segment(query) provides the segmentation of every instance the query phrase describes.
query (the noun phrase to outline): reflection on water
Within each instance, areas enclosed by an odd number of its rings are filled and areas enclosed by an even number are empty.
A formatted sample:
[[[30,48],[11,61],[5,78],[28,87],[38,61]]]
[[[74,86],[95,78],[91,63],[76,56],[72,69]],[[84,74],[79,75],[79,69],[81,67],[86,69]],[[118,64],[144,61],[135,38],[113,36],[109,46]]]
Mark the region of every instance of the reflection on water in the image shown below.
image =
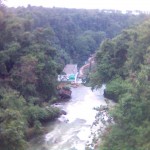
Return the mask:
[[[72,99],[68,102],[59,105],[67,112],[67,115],[63,115],[54,122],[47,125],[48,131],[50,132],[45,135],[35,138],[30,142],[31,146],[30,145],[30,150],[85,150],[85,144],[88,139],[90,135],[90,128],[95,119],[96,111],[92,108],[102,105],[106,105],[103,95],[104,85],[100,90],[96,91],[91,91],[90,87],[80,86],[80,87],[72,89]]]

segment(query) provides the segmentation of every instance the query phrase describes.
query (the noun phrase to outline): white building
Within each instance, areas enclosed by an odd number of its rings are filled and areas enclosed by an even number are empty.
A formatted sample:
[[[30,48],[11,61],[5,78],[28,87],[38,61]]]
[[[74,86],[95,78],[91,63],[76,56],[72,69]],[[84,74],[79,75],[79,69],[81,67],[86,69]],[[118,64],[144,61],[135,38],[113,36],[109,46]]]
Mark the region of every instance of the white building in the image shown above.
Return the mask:
[[[65,74],[59,75],[58,76],[58,81],[68,81],[75,82],[76,84],[78,72],[77,68],[77,64],[67,64],[63,70],[63,73]]]

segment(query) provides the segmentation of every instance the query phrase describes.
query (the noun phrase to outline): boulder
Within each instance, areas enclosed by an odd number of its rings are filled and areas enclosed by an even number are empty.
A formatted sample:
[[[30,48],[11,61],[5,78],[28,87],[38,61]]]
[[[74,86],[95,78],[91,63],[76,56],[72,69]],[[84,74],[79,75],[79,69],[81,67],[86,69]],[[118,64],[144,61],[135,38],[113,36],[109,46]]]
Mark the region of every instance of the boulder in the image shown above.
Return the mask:
[[[68,113],[66,111],[62,110],[60,111],[60,115],[66,115]]]

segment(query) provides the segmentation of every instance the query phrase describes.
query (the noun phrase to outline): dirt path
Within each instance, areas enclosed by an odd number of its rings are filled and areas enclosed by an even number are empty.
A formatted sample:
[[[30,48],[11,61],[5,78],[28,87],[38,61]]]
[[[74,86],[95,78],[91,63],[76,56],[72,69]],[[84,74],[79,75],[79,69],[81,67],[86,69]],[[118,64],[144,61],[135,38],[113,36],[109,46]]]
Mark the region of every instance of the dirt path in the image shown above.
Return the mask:
[[[83,78],[85,74],[83,73],[85,73],[85,69],[88,69],[91,65],[95,63],[94,58],[95,60],[95,55],[92,55],[88,60],[87,64],[84,65],[80,68],[79,75],[80,78]]]

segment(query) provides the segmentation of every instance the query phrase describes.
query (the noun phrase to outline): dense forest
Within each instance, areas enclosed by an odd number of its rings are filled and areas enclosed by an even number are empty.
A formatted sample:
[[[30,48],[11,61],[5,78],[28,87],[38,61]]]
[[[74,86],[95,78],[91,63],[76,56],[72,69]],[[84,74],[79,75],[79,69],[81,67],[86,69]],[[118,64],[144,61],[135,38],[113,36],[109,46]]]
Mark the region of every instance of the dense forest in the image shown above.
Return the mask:
[[[98,10],[91,10],[77,9],[79,10],[74,9],[52,8],[53,9],[38,7],[31,7],[30,5],[26,8],[22,8],[22,7],[15,9],[12,8],[10,11],[12,12],[14,17],[20,18],[24,23],[25,32],[29,32],[33,31],[49,29],[53,33],[53,37],[51,39],[47,37],[53,44],[53,48],[54,46],[59,52],[65,64],[68,60],[79,65],[83,64],[84,60],[85,62],[89,56],[94,53],[96,49],[97,49],[104,38],[111,38],[117,35],[121,30],[129,27],[135,25],[147,17],[143,14],[137,15],[127,14],[123,14],[118,11],[112,11],[111,13]],[[12,19],[16,22],[18,20]],[[19,25],[15,23],[15,27],[16,26]],[[43,37],[39,34],[40,38]],[[42,40],[45,41],[45,39]],[[40,40],[42,39],[37,39]]]
[[[150,20],[148,20],[143,23],[137,26],[127,30],[125,30],[119,35],[112,39],[106,39],[101,45],[96,55],[97,68],[95,73],[91,75],[91,80],[93,87],[100,87],[102,83],[107,83],[105,92],[105,96],[110,99],[112,99],[116,102],[116,106],[111,112],[112,117],[114,118],[115,124],[110,126],[107,131],[107,132],[103,138],[103,143],[100,149],[103,150],[150,150],[150,87]]]
[[[115,99],[118,103],[117,108],[112,113],[117,125],[112,127],[109,135],[106,139],[103,145],[104,149],[127,149],[137,149],[138,146],[144,149],[149,148],[149,114],[148,104],[149,92],[149,53],[149,29],[150,25],[148,21],[142,25],[128,30],[124,30],[123,33],[115,38],[123,29],[135,26],[148,18],[143,14],[138,15],[128,14],[123,14],[118,11],[107,12],[96,10],[86,10],[34,7],[29,5],[28,7],[8,8],[0,2],[0,149],[5,150],[24,150],[28,146],[27,141],[32,134],[38,134],[43,131],[42,124],[47,121],[53,119],[59,115],[59,109],[48,106],[52,103],[57,100],[57,76],[62,70],[65,64],[70,63],[77,63],[80,67],[90,55],[94,53],[101,43],[102,44],[96,56],[97,64],[97,70],[91,78],[92,86],[99,86],[104,82],[109,82],[108,87],[105,92],[107,96]],[[93,82],[96,80],[100,82]],[[139,134],[141,136],[135,136]]]

